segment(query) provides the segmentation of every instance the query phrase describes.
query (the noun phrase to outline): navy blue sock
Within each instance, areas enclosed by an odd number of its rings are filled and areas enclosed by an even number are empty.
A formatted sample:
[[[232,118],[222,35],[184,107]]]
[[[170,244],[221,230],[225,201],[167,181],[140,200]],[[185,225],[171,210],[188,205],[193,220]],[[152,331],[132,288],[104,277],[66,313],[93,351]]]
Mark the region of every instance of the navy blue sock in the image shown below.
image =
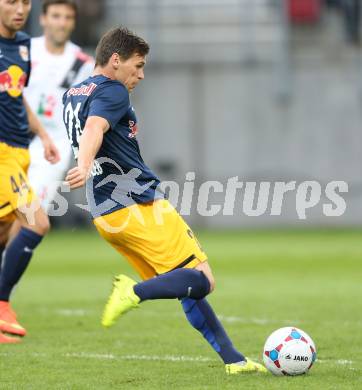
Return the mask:
[[[0,301],[8,301],[12,290],[19,280],[26,269],[29,263],[33,253],[33,251],[40,242],[43,237],[32,231],[22,227],[17,235],[7,247],[6,250],[3,261],[2,269],[0,273]]]
[[[154,299],[166,299],[190,297],[196,299],[200,299],[206,296],[210,290],[210,284],[203,272],[193,269],[188,269],[180,268],[139,283],[133,287],[135,294],[139,296],[142,301]]]
[[[219,355],[225,364],[236,363],[245,360],[245,358],[241,353],[236,350],[223,327],[206,299],[196,300],[188,298],[181,299],[182,306],[188,320],[194,328],[198,330],[204,337],[212,347]]]

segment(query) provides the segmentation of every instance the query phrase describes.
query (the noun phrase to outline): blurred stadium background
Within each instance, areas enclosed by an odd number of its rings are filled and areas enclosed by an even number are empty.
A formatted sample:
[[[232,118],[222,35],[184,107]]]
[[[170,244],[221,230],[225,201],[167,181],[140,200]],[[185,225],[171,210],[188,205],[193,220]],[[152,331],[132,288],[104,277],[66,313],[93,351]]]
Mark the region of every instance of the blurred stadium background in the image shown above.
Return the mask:
[[[317,180],[322,186],[333,180],[343,180],[349,183],[349,194],[342,194],[347,203],[346,211],[342,217],[325,217],[322,212],[322,203],[310,210],[306,221],[298,220],[295,208],[295,192],[286,198],[281,216],[247,217],[242,211],[242,197],[237,198],[234,216],[202,217],[194,212],[186,219],[194,225],[206,227],[224,227],[332,225],[349,226],[360,225],[362,220],[362,184],[360,170],[362,163],[361,145],[362,63],[360,44],[360,2],[355,0],[84,0],[79,2],[80,14],[74,40],[92,54],[100,35],[112,26],[123,24],[146,38],[152,46],[144,80],[133,95],[133,102],[139,117],[141,147],[146,162],[165,180],[172,179],[184,184],[186,172],[196,171],[196,186],[206,180],[217,180],[225,184],[228,178],[238,176],[240,181],[291,181]],[[54,225],[70,225],[88,223],[88,217],[84,211],[73,207],[63,219],[57,218]],[[28,29],[34,37],[41,33],[38,21],[41,3],[35,1]],[[84,196],[80,192],[70,195],[73,203],[81,200]],[[213,194],[209,202],[222,202],[223,195]]]

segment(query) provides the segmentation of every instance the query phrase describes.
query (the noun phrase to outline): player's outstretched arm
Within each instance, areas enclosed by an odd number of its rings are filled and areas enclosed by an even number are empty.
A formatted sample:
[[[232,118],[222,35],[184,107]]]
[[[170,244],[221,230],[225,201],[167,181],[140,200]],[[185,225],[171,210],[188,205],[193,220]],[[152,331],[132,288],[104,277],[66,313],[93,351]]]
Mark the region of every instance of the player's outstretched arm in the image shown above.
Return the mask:
[[[95,157],[102,143],[104,133],[108,131],[110,127],[108,121],[101,117],[96,116],[92,116],[87,119],[79,144],[79,151],[77,163],[77,166],[69,170],[65,179],[71,189],[75,189],[84,186],[91,173]]]
[[[47,161],[54,164],[60,161],[60,156],[57,148],[41,123],[30,107],[25,98],[23,96],[23,100],[28,116],[29,126],[31,130],[34,134],[38,135],[42,142],[44,149],[44,155]]]

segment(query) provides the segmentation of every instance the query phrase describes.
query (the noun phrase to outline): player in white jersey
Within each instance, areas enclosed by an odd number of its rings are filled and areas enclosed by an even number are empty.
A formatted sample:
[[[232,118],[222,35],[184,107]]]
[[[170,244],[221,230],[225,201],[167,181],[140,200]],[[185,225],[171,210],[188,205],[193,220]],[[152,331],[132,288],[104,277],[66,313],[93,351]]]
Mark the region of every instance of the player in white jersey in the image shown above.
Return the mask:
[[[47,210],[56,193],[57,188],[62,180],[70,162],[71,156],[71,150],[62,118],[62,95],[71,85],[85,79],[91,75],[94,67],[93,59],[81,51],[80,47],[69,41],[70,36],[75,27],[77,8],[74,0],[44,0],[42,6],[42,13],[40,17],[40,23],[43,29],[44,35],[31,40],[32,73],[29,84],[25,91],[25,95],[32,109],[41,121],[53,139],[60,153],[61,160],[56,164],[52,165],[44,158],[41,141],[38,137],[34,138],[30,145],[31,163],[28,174],[30,182],[41,200],[42,207]]]

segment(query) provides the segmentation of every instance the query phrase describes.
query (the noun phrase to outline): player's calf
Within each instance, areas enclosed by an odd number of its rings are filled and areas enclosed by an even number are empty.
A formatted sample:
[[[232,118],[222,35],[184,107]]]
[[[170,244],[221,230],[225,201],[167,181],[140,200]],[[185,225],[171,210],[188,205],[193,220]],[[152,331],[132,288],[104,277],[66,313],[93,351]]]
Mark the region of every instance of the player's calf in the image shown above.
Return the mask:
[[[16,222],[18,231],[12,239],[10,243],[7,247],[4,255],[3,264],[0,274],[0,301],[8,302],[10,297],[11,292],[25,271],[31,259],[34,250],[40,243],[44,235],[49,229],[50,226],[48,217],[42,209],[37,209],[34,214],[34,223],[31,223],[27,220],[26,215],[19,210],[16,210],[17,221]]]
[[[218,354],[224,363],[227,374],[236,374],[250,372],[266,372],[266,369],[261,365],[247,358],[236,349],[221,323],[214,312],[212,308],[206,299],[196,300],[185,298],[181,300],[182,306],[188,320],[193,327],[200,332],[209,344]]]
[[[182,298],[181,303],[184,311],[189,322],[194,328],[200,332],[210,345],[219,355],[225,364],[237,363],[238,362],[243,362],[245,358],[233,345],[224,328],[206,299],[196,300],[188,298]]]
[[[19,281],[26,269],[31,259],[34,250],[42,240],[43,236],[29,229],[22,227],[16,236],[15,236],[7,247],[4,255],[2,267],[0,274],[0,331],[20,336],[25,336],[26,330],[17,322],[15,313],[14,313],[9,304],[10,295],[14,287]]]
[[[0,301],[8,301],[13,288],[18,282],[25,271],[31,259],[34,250],[40,243],[43,237],[35,232],[26,228],[21,228],[19,232],[7,247],[4,255],[3,264],[0,274]]]
[[[180,268],[139,283],[134,286],[134,291],[141,301],[160,299],[172,299],[189,297],[195,299],[201,299],[210,293],[210,283],[204,272],[194,269],[186,269]]]

